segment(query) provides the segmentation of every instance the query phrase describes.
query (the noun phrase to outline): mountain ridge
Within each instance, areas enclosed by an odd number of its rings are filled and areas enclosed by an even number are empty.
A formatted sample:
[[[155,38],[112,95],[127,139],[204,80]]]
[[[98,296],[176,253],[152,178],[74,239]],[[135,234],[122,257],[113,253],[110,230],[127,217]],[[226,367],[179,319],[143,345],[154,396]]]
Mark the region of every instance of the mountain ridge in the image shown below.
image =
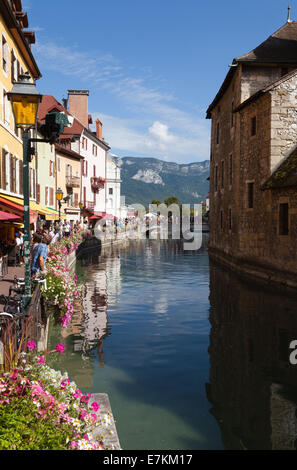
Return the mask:
[[[163,202],[166,197],[174,195],[177,196],[180,202],[186,204],[191,204],[198,203],[204,200],[209,191],[209,182],[207,179],[209,175],[209,160],[183,164],[172,162],[167,162],[154,157],[129,157],[131,156],[117,157],[113,156],[114,159],[121,168],[121,194],[125,196],[125,200],[126,204],[141,204],[147,206],[155,199]]]

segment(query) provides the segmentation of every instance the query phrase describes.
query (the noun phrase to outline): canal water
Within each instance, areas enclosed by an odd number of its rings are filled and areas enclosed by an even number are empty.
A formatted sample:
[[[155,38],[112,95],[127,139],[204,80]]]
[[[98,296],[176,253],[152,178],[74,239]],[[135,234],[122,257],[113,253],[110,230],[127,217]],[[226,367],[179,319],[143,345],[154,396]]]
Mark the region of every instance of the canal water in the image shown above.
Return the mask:
[[[56,367],[65,370],[83,392],[103,392],[109,395],[121,446],[125,450],[262,449],[295,449],[297,441],[297,366],[289,363],[289,342],[297,337],[297,324],[296,297],[267,290],[243,281],[233,274],[209,262],[206,236],[200,251],[184,251],[180,241],[142,240],[106,249],[78,261],[76,269],[83,292],[83,304],[67,330],[51,326],[50,343],[63,342],[67,348]]]

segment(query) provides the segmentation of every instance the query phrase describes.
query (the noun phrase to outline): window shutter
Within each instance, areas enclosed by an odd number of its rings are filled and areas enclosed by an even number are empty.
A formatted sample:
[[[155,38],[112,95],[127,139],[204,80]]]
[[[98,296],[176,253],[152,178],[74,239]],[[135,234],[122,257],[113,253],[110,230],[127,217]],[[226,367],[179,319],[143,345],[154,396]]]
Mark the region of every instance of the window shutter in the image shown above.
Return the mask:
[[[14,185],[13,178],[13,157],[10,153],[9,160],[10,158],[10,185],[9,189],[11,192],[15,192],[13,190]]]
[[[40,184],[37,184],[37,195],[36,199],[38,204],[40,203]]]
[[[21,159],[19,162],[19,190],[20,194],[23,194],[23,162]]]
[[[53,194],[54,196],[53,192],[53,188],[50,188],[50,206],[54,205],[53,204]]]

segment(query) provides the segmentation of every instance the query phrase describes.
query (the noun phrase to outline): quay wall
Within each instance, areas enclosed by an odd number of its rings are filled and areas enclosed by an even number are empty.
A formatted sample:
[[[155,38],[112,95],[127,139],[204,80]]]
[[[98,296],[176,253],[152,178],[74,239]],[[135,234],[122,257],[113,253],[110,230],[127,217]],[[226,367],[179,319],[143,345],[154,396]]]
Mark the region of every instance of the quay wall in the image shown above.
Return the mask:
[[[297,273],[289,270],[284,269],[284,267],[262,261],[255,257],[236,256],[233,254],[229,254],[222,250],[209,246],[208,248],[209,258],[219,263],[240,275],[241,277],[252,280],[259,283],[266,284],[280,290],[290,290],[297,291]]]

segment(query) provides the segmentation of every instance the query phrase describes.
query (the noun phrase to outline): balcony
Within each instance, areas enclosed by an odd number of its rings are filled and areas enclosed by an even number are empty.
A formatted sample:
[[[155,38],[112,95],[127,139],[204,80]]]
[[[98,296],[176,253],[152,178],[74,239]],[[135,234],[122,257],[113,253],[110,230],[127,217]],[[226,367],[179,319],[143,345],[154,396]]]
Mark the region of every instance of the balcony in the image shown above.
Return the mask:
[[[79,188],[80,186],[80,178],[75,176],[66,176],[66,186],[68,187],[75,188]]]
[[[91,177],[91,185],[92,189],[94,192],[98,192],[99,190],[104,188],[104,185],[106,181],[106,179],[102,177]]]

